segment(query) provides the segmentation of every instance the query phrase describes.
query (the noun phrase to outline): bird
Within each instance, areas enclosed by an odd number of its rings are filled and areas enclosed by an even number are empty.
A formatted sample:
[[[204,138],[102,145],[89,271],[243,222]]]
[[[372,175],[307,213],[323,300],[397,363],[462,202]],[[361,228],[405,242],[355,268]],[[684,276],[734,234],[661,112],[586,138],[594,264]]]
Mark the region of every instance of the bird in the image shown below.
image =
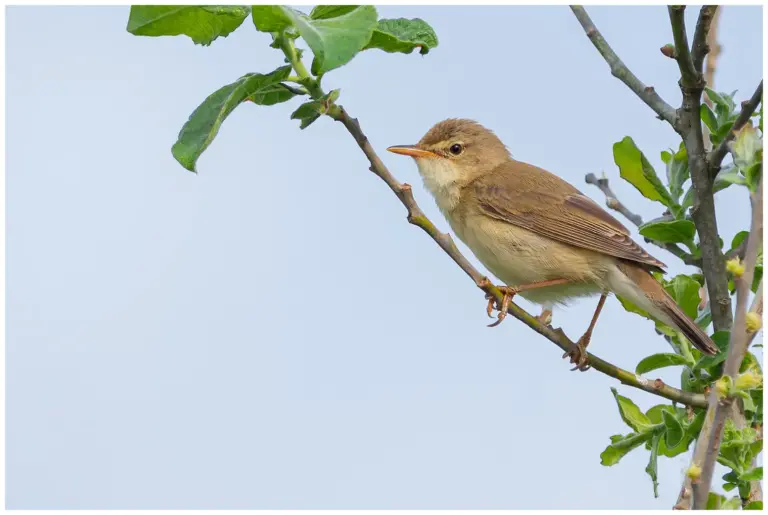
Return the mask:
[[[450,118],[437,123],[414,145],[397,145],[388,147],[388,151],[414,158],[423,182],[453,231],[487,269],[505,284],[498,287],[503,293],[503,301],[497,304],[489,294],[487,312],[490,317],[494,306],[499,310],[497,320],[489,326],[496,326],[505,318],[510,301],[518,295],[547,309],[554,305],[565,305],[579,297],[600,296],[589,326],[572,349],[564,354],[581,371],[589,369],[587,347],[608,294],[613,293],[643,309],[657,320],[679,331],[702,353],[713,355],[719,351],[708,335],[677,304],[651,273],[664,271],[665,265],[632,240],[628,229],[594,201],[557,175],[536,166],[513,159],[507,147],[494,132],[470,119]]]

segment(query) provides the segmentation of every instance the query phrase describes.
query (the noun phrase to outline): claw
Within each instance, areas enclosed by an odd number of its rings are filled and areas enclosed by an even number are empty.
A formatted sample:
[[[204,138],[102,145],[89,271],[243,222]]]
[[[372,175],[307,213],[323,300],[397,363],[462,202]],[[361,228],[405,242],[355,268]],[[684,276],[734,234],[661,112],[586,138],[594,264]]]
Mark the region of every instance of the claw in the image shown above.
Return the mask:
[[[562,357],[564,358],[568,357],[571,364],[575,364],[576,366],[570,370],[572,371],[578,370],[583,372],[588,370],[590,368],[588,356],[586,350],[586,348],[589,343],[590,338],[585,335],[580,338],[575,347],[572,349],[564,353]]]
[[[499,313],[496,321],[488,325],[488,327],[496,327],[506,318],[508,309],[512,299],[518,292],[515,288],[507,287],[499,287],[499,289],[503,294],[501,305],[499,307]],[[487,312],[490,318],[495,299],[492,296],[488,295],[489,301]]]

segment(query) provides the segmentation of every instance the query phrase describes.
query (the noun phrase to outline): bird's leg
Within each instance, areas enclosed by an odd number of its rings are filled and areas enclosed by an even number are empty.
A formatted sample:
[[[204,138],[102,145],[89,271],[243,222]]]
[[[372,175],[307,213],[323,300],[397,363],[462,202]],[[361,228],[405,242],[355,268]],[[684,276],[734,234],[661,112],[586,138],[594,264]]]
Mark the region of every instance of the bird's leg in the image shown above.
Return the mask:
[[[486,294],[486,298],[489,301],[486,310],[489,317],[492,317],[492,312],[495,305],[499,311],[496,321],[489,325],[489,327],[496,327],[503,321],[507,314],[510,302],[515,295],[520,292],[530,290],[567,283],[570,281],[566,279],[551,279],[512,287],[508,286],[499,286],[498,288],[503,294],[502,302],[497,304],[495,299],[490,293]]]
[[[576,370],[585,371],[589,369],[588,355],[586,349],[591,339],[592,333],[607,297],[607,293],[603,293],[601,296],[588,328],[578,341],[576,347],[564,354],[562,358],[569,357],[571,363],[576,365],[572,370]]]

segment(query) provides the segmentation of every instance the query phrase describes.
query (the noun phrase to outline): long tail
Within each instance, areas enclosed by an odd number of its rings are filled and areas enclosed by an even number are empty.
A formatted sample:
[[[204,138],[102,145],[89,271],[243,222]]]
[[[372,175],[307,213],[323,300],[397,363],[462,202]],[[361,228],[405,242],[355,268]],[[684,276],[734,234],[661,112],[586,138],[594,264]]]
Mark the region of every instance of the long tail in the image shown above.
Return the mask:
[[[694,346],[706,354],[712,355],[717,354],[719,350],[705,332],[690,318],[686,314],[655,278],[646,270],[640,266],[633,263],[622,262],[618,266],[619,270],[634,284],[635,288],[628,287],[624,284],[615,289],[616,293],[626,298],[644,309],[660,321],[681,331]]]

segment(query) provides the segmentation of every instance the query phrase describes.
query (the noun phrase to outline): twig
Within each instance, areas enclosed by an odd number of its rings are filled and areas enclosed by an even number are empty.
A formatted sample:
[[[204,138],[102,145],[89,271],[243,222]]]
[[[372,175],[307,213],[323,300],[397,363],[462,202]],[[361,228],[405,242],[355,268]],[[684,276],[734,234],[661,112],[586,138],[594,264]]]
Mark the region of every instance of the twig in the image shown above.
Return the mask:
[[[683,97],[682,105],[678,112],[677,124],[674,128],[682,138],[688,155],[688,163],[694,195],[694,202],[691,212],[697,231],[701,250],[702,270],[708,290],[710,301],[710,309],[715,330],[729,330],[732,322],[731,303],[727,277],[725,273],[725,261],[720,248],[713,189],[713,179],[710,175],[704,147],[700,109],[701,96],[704,86],[702,74],[696,70],[689,50],[684,20],[684,6],[670,6],[668,10],[676,49],[675,56],[681,74],[680,87]],[[699,21],[696,36],[700,39],[705,39],[707,35],[704,30],[709,24]]]
[[[762,320],[763,312],[763,283],[762,278],[757,289],[751,305],[749,311],[758,315]],[[748,345],[751,345],[754,339],[760,331],[758,328],[758,330],[750,334],[749,337]]]
[[[586,182],[597,187],[603,192],[606,197],[606,206],[620,213],[638,227],[643,224],[643,220],[641,216],[630,211],[616,196],[609,185],[609,180],[606,178],[597,178],[594,174],[590,173],[585,176]],[[701,266],[701,260],[686,252],[676,244],[661,242],[647,238],[644,240],[653,244],[675,255],[679,258],[686,264],[699,267]]]
[[[684,17],[685,5],[679,5],[675,6],[667,6],[672,27],[675,50],[675,58],[678,64],[681,74],[681,87],[691,88],[704,87],[700,84],[703,80],[701,72],[695,67],[693,59],[689,49]],[[708,23],[702,24],[700,14],[696,35],[703,44],[706,39],[706,32],[709,27]],[[700,26],[703,30],[698,30]]]
[[[723,377],[729,377],[733,382],[739,372],[740,367],[747,350],[749,340],[746,328],[747,305],[759,249],[762,245],[762,218],[763,204],[761,183],[756,193],[752,194],[753,213],[745,262],[745,270],[742,276],[737,279],[736,306],[736,316],[730,335],[728,355],[723,368]],[[717,388],[713,388],[709,398],[709,406],[705,419],[712,420],[712,429],[707,439],[697,442],[697,449],[703,443],[706,450],[702,453],[694,453],[694,462],[701,470],[701,477],[693,483],[693,509],[705,509],[724,426],[731,405],[734,401],[733,397],[718,398]],[[701,461],[696,460],[697,454],[704,454]]]
[[[762,98],[763,90],[763,83],[762,79],[750,100],[742,104],[741,112],[735,121],[731,129],[721,143],[707,157],[710,169],[710,176],[714,179],[719,171],[722,161],[729,150],[728,143],[734,139],[737,132],[748,122],[760,103]]]
[[[370,162],[370,170],[385,182],[406,208],[408,222],[423,229],[463,271],[485,292],[493,296],[500,306],[504,295],[462,255],[449,234],[440,232],[418,206],[413,196],[411,186],[405,183],[401,184],[390,172],[378,156],[363,132],[358,121],[350,116],[342,106],[331,103],[326,114],[343,125],[352,136]],[[706,397],[702,394],[683,391],[665,384],[661,379],[649,380],[631,372],[622,369],[594,355],[587,353],[591,368],[616,379],[627,385],[691,407],[706,407]],[[514,303],[510,303],[508,313],[551,341],[563,350],[568,351],[575,350],[577,345],[565,335],[561,329],[553,329],[545,325]],[[296,52],[293,41],[282,36],[278,44],[299,76],[301,82],[315,99],[323,98],[324,93],[316,80],[311,77]]]
[[[704,81],[707,88],[714,89],[714,76],[716,69],[717,59],[721,51],[721,46],[717,41],[718,23],[721,12],[721,8],[715,7],[712,15],[709,19],[709,31],[706,37],[706,65],[704,71]],[[710,129],[706,126],[702,128],[705,149],[708,153],[711,149]],[[713,101],[706,94],[703,99],[704,103],[711,108],[713,107]],[[697,49],[694,47],[694,65],[696,66],[699,55]],[[709,6],[704,6],[700,15],[704,17],[705,11]],[[697,24],[697,33],[700,27],[705,28],[701,25]],[[701,71],[699,67],[697,70]]]
[[[696,27],[693,41],[691,49],[691,57],[695,71],[699,73],[703,72],[703,65],[704,59],[710,50],[709,39],[711,25],[719,7],[717,6],[706,5],[701,8]]]
[[[709,47],[709,51],[706,56],[706,66],[704,72],[704,79],[707,87],[714,89],[714,77],[717,67],[717,61],[722,49],[721,45],[717,42],[717,35],[719,23],[719,19],[722,11],[722,7],[716,9],[712,18],[708,35],[707,36],[707,47]],[[712,108],[712,100],[707,97],[704,102]]]
[[[571,9],[592,43],[610,67],[611,73],[625,84],[662,119],[675,126],[677,122],[677,115],[674,109],[657,94],[652,86],[647,86],[634,75],[616,54],[600,33],[583,7],[572,4]]]

